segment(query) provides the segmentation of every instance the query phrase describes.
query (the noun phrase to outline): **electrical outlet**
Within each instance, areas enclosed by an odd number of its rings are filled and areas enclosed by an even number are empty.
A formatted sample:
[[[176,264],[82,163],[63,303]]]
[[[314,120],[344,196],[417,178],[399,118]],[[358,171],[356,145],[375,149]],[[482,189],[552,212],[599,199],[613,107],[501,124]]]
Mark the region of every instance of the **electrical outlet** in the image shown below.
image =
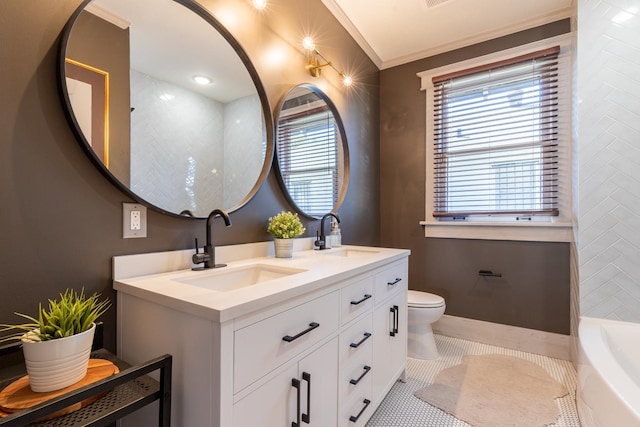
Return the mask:
[[[131,230],[140,230],[141,228],[141,218],[140,211],[138,210],[132,210],[130,216],[131,216],[130,221],[130,226]]]
[[[145,206],[139,204],[129,203],[123,203],[123,238],[143,238],[147,237],[147,225],[146,223],[147,211]]]

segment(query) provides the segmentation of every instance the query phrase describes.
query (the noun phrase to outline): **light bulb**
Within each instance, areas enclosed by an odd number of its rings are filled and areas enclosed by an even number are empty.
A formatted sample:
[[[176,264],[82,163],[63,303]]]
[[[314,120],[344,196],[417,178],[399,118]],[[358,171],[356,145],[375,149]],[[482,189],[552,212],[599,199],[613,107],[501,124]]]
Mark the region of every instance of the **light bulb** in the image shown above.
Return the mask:
[[[304,38],[302,44],[305,49],[310,50],[310,51],[315,49],[315,45],[312,38],[309,36],[308,36]]]
[[[343,81],[343,85],[348,87],[349,86],[353,83],[353,79],[350,76],[342,74]]]
[[[253,6],[258,10],[263,10],[265,9],[267,4],[267,0],[252,0]]]

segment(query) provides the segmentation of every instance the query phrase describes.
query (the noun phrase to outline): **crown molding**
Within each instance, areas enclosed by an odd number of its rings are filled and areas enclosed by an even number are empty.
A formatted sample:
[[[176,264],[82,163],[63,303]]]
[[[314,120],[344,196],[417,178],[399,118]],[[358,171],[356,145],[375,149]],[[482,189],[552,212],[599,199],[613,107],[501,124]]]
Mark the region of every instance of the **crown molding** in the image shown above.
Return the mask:
[[[364,37],[347,16],[337,3],[333,0],[322,0],[322,2],[338,21],[346,30],[376,66],[379,70],[383,62],[381,58],[377,54]]]
[[[469,37],[463,38],[450,42],[431,47],[411,54],[388,58],[381,58],[375,50],[353,23],[335,0],[323,0],[321,1],[347,31],[377,67],[382,70],[465,47],[529,29],[563,19],[570,18],[574,15],[574,7],[572,6],[546,14],[531,18]]]
[[[494,39],[554,22],[563,19],[571,17],[573,12],[571,7],[551,13],[543,15],[514,24],[489,31],[470,37],[460,39],[450,43],[443,44],[408,55],[398,57],[383,61],[380,67],[381,70],[404,64],[429,57]]]
[[[130,27],[131,23],[130,22],[94,3],[89,3],[85,8],[85,10],[105,20],[122,29],[126,29]]]

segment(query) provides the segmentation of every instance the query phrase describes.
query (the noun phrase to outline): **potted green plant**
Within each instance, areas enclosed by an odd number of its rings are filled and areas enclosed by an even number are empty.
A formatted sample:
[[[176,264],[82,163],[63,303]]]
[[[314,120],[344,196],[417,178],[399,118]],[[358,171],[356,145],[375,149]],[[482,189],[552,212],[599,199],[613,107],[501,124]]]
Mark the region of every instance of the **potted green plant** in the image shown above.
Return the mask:
[[[268,232],[274,236],[275,256],[281,258],[288,258],[292,257],[293,251],[293,239],[300,236],[305,232],[305,228],[297,214],[289,211],[282,211],[274,216],[269,218],[269,223],[267,229]]]
[[[110,306],[108,299],[100,301],[97,292],[87,297],[83,288],[80,293],[70,289],[60,294],[60,300],[50,300],[47,309],[39,303],[38,315],[34,317],[20,313],[14,313],[30,322],[14,325],[0,324],[0,332],[19,331],[0,339],[0,343],[12,340],[21,340],[30,386],[34,392],[43,392],[61,389],[81,380],[86,374],[95,328],[95,320],[106,312]]]

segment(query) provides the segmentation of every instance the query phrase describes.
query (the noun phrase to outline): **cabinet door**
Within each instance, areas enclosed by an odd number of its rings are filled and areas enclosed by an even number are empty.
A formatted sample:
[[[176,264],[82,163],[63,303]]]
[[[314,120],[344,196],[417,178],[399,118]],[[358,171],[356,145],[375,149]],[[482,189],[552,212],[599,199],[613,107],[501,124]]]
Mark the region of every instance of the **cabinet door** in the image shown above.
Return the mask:
[[[324,427],[336,425],[337,413],[338,337],[336,337],[298,362],[292,363],[290,367],[245,397],[234,405],[234,427],[253,427],[257,426],[274,427],[291,427],[297,423],[299,427],[308,426]],[[300,417],[300,423],[298,424],[298,413]]]
[[[373,368],[372,372],[374,401],[382,397],[399,377],[406,366],[407,342],[407,293],[404,289],[382,304],[374,311],[373,326]]]
[[[300,361],[298,373],[301,384],[301,398],[300,409],[302,413],[301,417],[304,425],[322,427],[335,426],[337,422],[338,386],[338,336]]]
[[[292,380],[297,378],[297,366],[295,364],[238,402],[234,406],[234,427],[275,426],[290,427],[296,416],[296,396],[297,391],[292,384]]]

